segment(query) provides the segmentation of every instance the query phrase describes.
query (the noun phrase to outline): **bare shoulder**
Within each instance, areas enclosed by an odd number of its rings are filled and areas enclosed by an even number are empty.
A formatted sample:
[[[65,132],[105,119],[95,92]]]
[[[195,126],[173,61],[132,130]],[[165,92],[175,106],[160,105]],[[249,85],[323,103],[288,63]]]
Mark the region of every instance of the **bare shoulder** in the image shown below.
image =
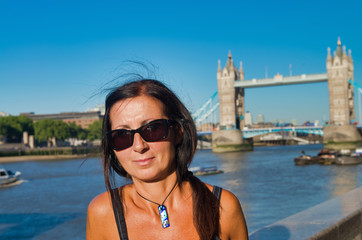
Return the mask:
[[[114,221],[113,212],[111,204],[110,196],[109,192],[104,192],[97,196],[92,200],[88,206],[87,217],[87,221],[86,238],[87,240],[104,238],[107,233],[105,232],[109,227],[111,222]]]
[[[223,188],[220,200],[221,210],[223,214],[232,215],[238,215],[243,212],[242,211],[240,203],[238,198],[231,192]]]
[[[224,240],[248,240],[248,232],[246,223],[242,208],[238,198],[231,192],[225,189],[222,189],[220,200],[220,221],[221,233],[220,237]],[[203,183],[208,187],[210,191],[213,191],[213,186],[209,184]]]
[[[231,192],[225,189],[222,189],[222,191],[220,201],[221,208],[223,208],[222,210],[232,213],[233,212],[236,210],[241,210],[241,207],[238,198]],[[214,186],[206,183],[204,183],[209,189],[211,191],[213,190]]]
[[[104,192],[100,194],[93,199],[88,206],[88,212],[87,214],[92,216],[99,217],[105,214],[109,211],[110,205],[110,196],[109,192]]]
[[[248,239],[248,234],[247,227],[241,205],[238,198],[231,192],[227,190],[223,189],[220,200],[220,206],[221,210],[220,215],[220,220],[222,239]]]

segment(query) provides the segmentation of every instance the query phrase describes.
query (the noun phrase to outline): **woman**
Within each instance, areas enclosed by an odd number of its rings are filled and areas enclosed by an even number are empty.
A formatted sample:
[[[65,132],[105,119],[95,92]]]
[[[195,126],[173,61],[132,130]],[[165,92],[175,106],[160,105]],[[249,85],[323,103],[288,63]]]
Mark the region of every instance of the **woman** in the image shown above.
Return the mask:
[[[188,171],[197,143],[196,129],[193,120],[188,111],[175,94],[159,81],[146,79],[128,83],[116,89],[107,96],[106,103],[106,110],[103,123],[103,165],[105,181],[108,191],[101,194],[94,198],[88,207],[87,226],[87,239],[200,239],[204,240],[219,239],[248,239],[247,228],[239,201],[231,192],[217,188],[202,182]],[[132,179],[132,183],[118,188],[115,186],[114,173]]]

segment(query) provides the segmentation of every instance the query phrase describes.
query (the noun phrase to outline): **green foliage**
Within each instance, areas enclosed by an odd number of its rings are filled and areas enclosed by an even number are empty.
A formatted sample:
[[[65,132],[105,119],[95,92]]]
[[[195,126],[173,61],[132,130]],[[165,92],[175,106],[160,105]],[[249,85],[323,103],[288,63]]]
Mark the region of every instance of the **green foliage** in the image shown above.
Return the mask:
[[[87,138],[88,132],[87,130],[82,128],[74,123],[75,122],[70,122],[68,125],[70,130],[70,134],[72,138],[76,138],[82,140],[86,140]]]
[[[46,155],[47,156],[57,155],[59,158],[59,155],[81,155],[82,158],[93,156],[98,156],[101,151],[102,150],[98,147],[63,147],[59,148],[41,148],[21,150],[0,151],[0,157],[11,156],[33,156],[35,155],[42,156]]]
[[[75,122],[71,122],[69,123],[68,124],[68,125],[70,133],[70,137],[75,138],[77,137],[78,128],[81,128],[74,123]]]
[[[23,133],[24,131],[28,132],[29,135],[33,135],[34,133],[34,127],[33,120],[25,116],[21,115],[17,117],[19,123],[20,123]]]
[[[5,122],[4,120],[3,122],[3,117],[1,117],[0,120],[0,136],[5,136],[7,132],[7,126]]]
[[[25,116],[8,116],[6,117],[0,117],[0,135],[8,137],[7,138],[7,142],[21,142],[23,132],[26,131],[30,134],[34,134],[33,120]]]
[[[95,121],[93,124],[89,125],[88,129],[84,129],[72,122],[68,124],[60,120],[44,119],[38,121],[34,123],[33,120],[25,116],[19,115],[21,116],[14,116],[0,117],[0,136],[6,136],[6,141],[10,143],[18,142],[22,141],[23,132],[27,131],[29,135],[34,135],[35,139],[40,142],[44,142],[48,141],[54,137],[55,139],[60,140],[64,140],[70,137],[75,138],[82,140],[91,140],[101,139],[102,131],[102,120]]]
[[[88,134],[87,139],[91,141],[102,138],[102,120],[98,120],[88,126]]]
[[[77,139],[84,140],[86,140],[88,136],[88,131],[84,129],[80,128],[80,130],[77,135]]]
[[[36,139],[41,142],[47,141],[52,138],[55,137],[55,139],[60,140],[64,140],[67,138],[71,137],[71,133],[70,128],[67,124],[60,120],[45,119],[41,119],[43,120],[38,121],[34,124],[35,138]]]

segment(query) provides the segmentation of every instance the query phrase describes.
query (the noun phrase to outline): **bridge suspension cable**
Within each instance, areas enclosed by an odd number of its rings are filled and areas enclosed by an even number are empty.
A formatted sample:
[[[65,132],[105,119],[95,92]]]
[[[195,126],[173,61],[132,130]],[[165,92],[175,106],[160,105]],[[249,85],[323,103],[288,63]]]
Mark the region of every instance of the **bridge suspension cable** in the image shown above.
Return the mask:
[[[219,104],[217,96],[218,92],[216,91],[196,112],[192,114],[193,119],[198,129],[202,124],[209,124],[214,125],[216,122],[218,118],[216,116],[212,119],[209,118],[214,116],[212,115],[216,115],[218,108]]]
[[[213,113],[215,112],[219,105],[219,103],[216,103],[216,104],[204,114],[199,118],[196,120],[196,125],[198,125],[197,123],[201,123],[203,121]]]

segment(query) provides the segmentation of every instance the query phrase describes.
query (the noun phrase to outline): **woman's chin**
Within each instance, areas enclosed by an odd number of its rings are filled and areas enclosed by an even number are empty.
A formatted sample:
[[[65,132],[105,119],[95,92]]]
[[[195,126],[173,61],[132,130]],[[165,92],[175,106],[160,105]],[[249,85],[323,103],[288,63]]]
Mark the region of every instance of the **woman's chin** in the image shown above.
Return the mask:
[[[133,179],[137,179],[144,182],[153,182],[163,180],[161,179],[166,179],[173,171],[172,172],[168,171],[155,171],[151,169],[144,169],[140,171],[139,171],[133,175]]]

